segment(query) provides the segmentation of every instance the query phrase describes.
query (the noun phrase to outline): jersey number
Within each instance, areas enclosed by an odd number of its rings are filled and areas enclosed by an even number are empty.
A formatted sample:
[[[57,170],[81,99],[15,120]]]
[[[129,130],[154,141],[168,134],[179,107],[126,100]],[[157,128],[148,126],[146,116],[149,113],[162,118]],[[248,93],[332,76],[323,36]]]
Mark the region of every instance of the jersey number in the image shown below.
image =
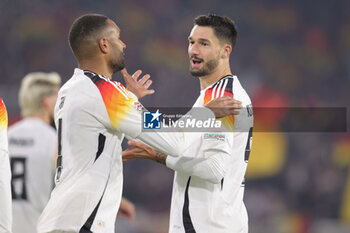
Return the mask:
[[[17,200],[27,200],[26,181],[25,183],[26,177],[26,158],[24,157],[20,157],[16,156],[18,157],[11,157],[10,162],[11,170],[12,174],[11,185],[12,199]]]

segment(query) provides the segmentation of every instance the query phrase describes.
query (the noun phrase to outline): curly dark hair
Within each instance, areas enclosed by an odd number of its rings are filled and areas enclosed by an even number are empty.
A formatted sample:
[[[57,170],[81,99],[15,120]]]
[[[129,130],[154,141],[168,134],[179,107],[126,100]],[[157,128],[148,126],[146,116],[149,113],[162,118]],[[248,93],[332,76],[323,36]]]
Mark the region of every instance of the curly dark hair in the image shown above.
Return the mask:
[[[237,35],[237,30],[235,24],[233,20],[225,16],[218,16],[214,14],[209,14],[207,15],[201,15],[196,17],[193,21],[194,25],[203,26],[208,26],[213,28],[214,30],[215,35],[217,36],[219,40],[231,44],[232,48],[234,48],[236,43]]]

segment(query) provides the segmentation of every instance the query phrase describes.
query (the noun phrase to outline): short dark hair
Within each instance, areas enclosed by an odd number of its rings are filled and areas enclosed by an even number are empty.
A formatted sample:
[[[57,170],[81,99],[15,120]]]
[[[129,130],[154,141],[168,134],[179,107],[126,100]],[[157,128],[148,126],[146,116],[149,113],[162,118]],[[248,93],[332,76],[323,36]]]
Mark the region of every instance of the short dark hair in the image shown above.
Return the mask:
[[[237,30],[235,24],[233,20],[225,16],[218,16],[213,14],[209,14],[207,15],[201,15],[196,17],[193,21],[194,25],[203,26],[208,26],[213,28],[214,29],[214,33],[218,38],[220,41],[224,41],[227,43],[231,44],[232,48],[234,48],[236,43],[237,35]]]
[[[108,17],[98,14],[86,14],[77,18],[73,23],[70,29],[69,34],[69,43],[72,50],[75,55],[78,57],[81,44],[90,36],[95,34],[97,32],[104,28],[108,25],[106,21],[107,21]]]

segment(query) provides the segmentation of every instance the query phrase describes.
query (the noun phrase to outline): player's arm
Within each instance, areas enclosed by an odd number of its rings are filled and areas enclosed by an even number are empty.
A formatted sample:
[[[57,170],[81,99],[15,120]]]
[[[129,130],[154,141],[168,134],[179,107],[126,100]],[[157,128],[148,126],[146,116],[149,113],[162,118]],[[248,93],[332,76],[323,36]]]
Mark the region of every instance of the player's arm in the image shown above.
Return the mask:
[[[8,147],[7,130],[8,120],[7,115],[7,111],[5,106],[1,98],[0,99],[0,148],[1,152],[5,154],[5,153],[8,154]]]
[[[172,133],[159,132],[156,128],[151,132],[144,132],[142,129],[142,113],[144,109],[141,103],[139,103],[137,97],[132,93],[127,90],[124,86],[119,83],[107,80],[99,80],[96,84],[101,94],[108,115],[101,115],[101,122],[104,122],[107,128],[121,132],[129,136],[129,138],[137,139],[143,142],[159,151],[173,156],[177,156],[181,154],[185,148],[185,144],[183,134],[182,132],[170,132]],[[210,115],[214,118],[214,114],[207,108],[208,115]],[[102,114],[102,112],[98,112],[97,114]]]
[[[190,157],[182,156],[175,158],[170,156],[166,158],[166,166],[176,171],[208,181],[212,183],[220,183],[225,176],[227,171],[230,164],[229,160],[232,155],[231,153],[232,149],[228,141],[231,140],[229,134],[215,133],[209,134],[215,137],[211,138],[203,139],[204,141],[202,145],[204,157],[195,157],[195,155]],[[202,136],[206,137],[207,133]],[[215,138],[216,135],[219,138]]]
[[[187,137],[185,141],[184,132],[179,129],[173,128],[174,132],[160,132],[156,129],[152,129],[151,133],[148,131],[146,132],[141,130],[140,134],[133,138],[139,140],[161,152],[175,157],[182,155],[189,145],[190,145],[196,140],[201,139],[197,135],[193,137]],[[235,100],[231,101],[227,101],[227,97],[222,97],[212,101],[211,105],[206,108],[192,108],[188,114],[189,115],[196,119],[203,119],[203,116],[207,116],[207,119],[211,119],[216,118],[214,114],[218,114],[220,116],[229,116],[230,120],[225,117],[221,119],[223,126],[233,118],[233,114],[240,114],[237,109],[241,108],[241,103]],[[126,125],[124,125],[124,132],[130,128]],[[210,112],[211,108],[216,109]],[[133,118],[129,118],[129,120]],[[229,131],[232,129],[228,129]]]
[[[139,99],[147,95],[154,94],[154,89],[149,89],[150,85],[152,84],[152,80],[150,80],[150,75],[148,74],[144,75],[139,81],[138,79],[142,72],[141,70],[137,70],[132,76],[127,71],[125,67],[121,72],[125,81],[126,85],[126,89],[131,92]],[[205,104],[204,107],[209,108],[214,114],[216,118],[221,118],[230,115],[238,114],[239,112],[236,110],[242,108],[242,102],[231,97],[227,96],[223,96],[212,100]]]
[[[182,134],[180,133],[162,134],[156,131],[153,133],[147,133],[142,132],[142,113],[144,108],[138,100],[137,96],[128,90],[120,83],[109,80],[96,75],[97,76],[90,77],[96,86],[102,98],[100,102],[96,104],[95,99],[91,101],[95,104],[89,105],[89,111],[93,112],[94,117],[112,132],[119,132],[128,136],[129,138],[138,139],[157,149],[157,150],[165,152],[171,155],[177,155],[181,149],[179,146],[182,139]]]
[[[8,124],[7,113],[5,106],[0,97],[0,197],[1,195],[0,202],[1,209],[0,214],[0,232],[11,232],[12,216],[12,210],[11,189],[10,183],[11,179],[11,175],[8,151],[7,125]]]
[[[184,141],[183,132],[178,132],[164,133],[154,129],[152,133],[148,132],[143,132],[142,127],[142,113],[144,109],[141,103],[138,102],[138,98],[131,92],[126,89],[122,84],[108,80],[97,78],[93,78],[94,82],[101,94],[105,107],[107,111],[107,115],[102,113],[104,111],[98,111],[97,114],[102,114],[99,120],[105,124],[107,128],[118,131],[127,135],[131,138],[137,139],[143,142],[159,151],[173,156],[177,156],[181,154],[185,148],[184,145],[186,145]],[[228,103],[227,101],[219,101],[215,101],[224,105]],[[207,109],[209,115],[210,115],[214,118],[213,112]],[[146,84],[139,88],[144,89],[150,87]],[[195,140],[195,138],[191,138],[190,140]]]
[[[122,157],[124,162],[136,159],[149,159],[167,166],[170,169],[214,183],[219,183],[225,175],[229,164],[230,154],[230,147],[228,142],[229,138],[227,138],[228,134],[224,135],[220,134],[218,138],[214,136],[207,139],[202,139],[209,141],[204,141],[203,145],[204,149],[203,148],[204,157],[200,158],[183,156],[173,157],[157,151],[146,145],[140,142],[132,141],[128,141],[128,144],[132,147],[122,152]]]

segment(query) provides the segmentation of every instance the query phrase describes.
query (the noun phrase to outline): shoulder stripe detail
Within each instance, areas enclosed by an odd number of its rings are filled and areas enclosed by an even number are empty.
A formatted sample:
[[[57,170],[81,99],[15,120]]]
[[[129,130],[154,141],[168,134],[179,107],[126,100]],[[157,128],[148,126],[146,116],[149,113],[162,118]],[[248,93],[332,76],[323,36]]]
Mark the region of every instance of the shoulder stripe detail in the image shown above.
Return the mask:
[[[213,90],[212,88],[212,92],[211,99],[215,99],[216,97],[215,98],[215,93],[217,88],[217,84],[215,84]]]
[[[228,79],[225,79],[224,82],[224,84],[220,94],[220,97],[223,97],[224,95],[225,90],[228,82]]]
[[[226,76],[218,81],[205,91],[204,98],[204,104],[206,104],[210,101],[216,98],[226,96],[233,97],[233,80],[234,82],[233,76]],[[234,131],[234,124],[235,120],[234,115],[230,115],[220,119],[222,121],[222,125],[229,131]]]
[[[8,124],[8,120],[7,111],[5,105],[0,97],[0,129],[6,129]]]
[[[112,81],[96,74],[94,74],[88,71],[85,71],[84,74],[91,79],[98,89],[101,95],[107,111],[111,124],[114,129],[118,129],[119,125],[123,122],[132,109],[133,103],[135,100],[125,87],[121,83]]]
[[[222,79],[218,84],[218,86],[215,97],[216,98],[220,97],[220,94],[223,83]]]
[[[122,86],[118,85],[114,82],[113,81],[109,81],[123,96],[127,99],[129,99],[128,95],[126,91],[122,89]]]
[[[95,84],[98,82],[103,80],[104,81],[109,83],[113,86],[127,99],[131,98],[128,92],[124,86],[121,83],[109,80],[108,78],[102,76],[89,71],[84,71],[84,74],[90,78]]]
[[[233,77],[231,76],[226,76],[218,81],[205,91],[204,101],[204,105],[205,104],[214,99],[220,97],[226,96],[233,97],[232,89],[233,83]]]

